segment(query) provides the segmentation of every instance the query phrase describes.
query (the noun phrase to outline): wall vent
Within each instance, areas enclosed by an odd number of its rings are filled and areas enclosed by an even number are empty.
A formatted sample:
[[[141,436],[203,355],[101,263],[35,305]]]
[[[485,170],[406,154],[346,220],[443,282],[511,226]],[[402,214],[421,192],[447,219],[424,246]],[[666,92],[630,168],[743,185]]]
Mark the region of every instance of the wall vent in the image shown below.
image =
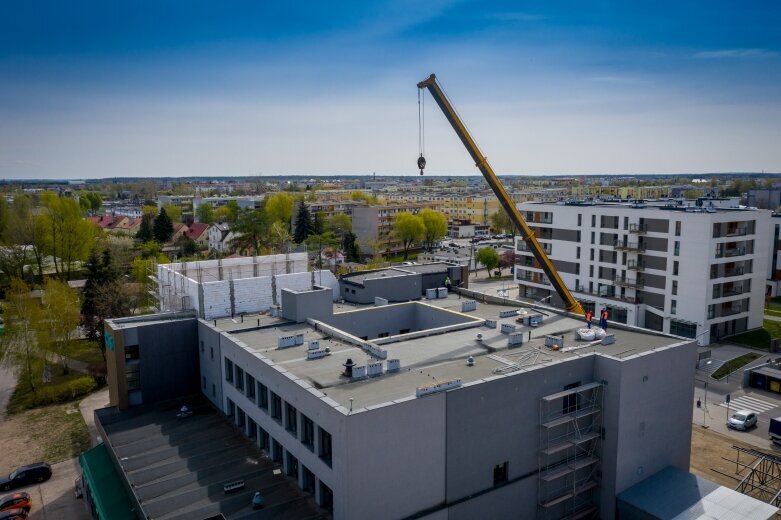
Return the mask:
[[[376,362],[368,363],[367,367],[367,374],[369,377],[380,376],[383,372],[383,364],[380,360]]]
[[[398,359],[389,359],[391,360],[387,360],[387,366],[386,371],[389,372],[395,372],[400,370],[400,360]]]
[[[461,312],[465,312],[472,311],[476,310],[477,304],[475,300],[465,300],[467,301],[462,301],[461,308]]]
[[[304,343],[304,335],[303,333],[299,333],[294,336],[295,340],[295,345],[303,345]]]
[[[448,289],[445,287],[440,287],[442,288],[437,288],[437,298],[442,299],[447,298],[448,296]]]
[[[314,359],[318,359],[326,356],[329,352],[324,349],[319,349],[321,350],[308,350],[307,353],[307,359],[311,360]]]
[[[358,379],[365,378],[366,376],[366,366],[361,365],[359,366],[357,365],[352,368],[352,379]]]
[[[501,327],[501,332],[504,334],[510,334],[516,331],[516,326],[513,324],[502,324]]]
[[[489,328],[495,329],[497,326],[497,322],[496,320],[488,319],[486,320],[485,321],[485,326]]]
[[[518,316],[519,312],[518,310],[508,310],[504,311],[500,311],[499,316],[500,318],[504,318]]]
[[[282,349],[292,347],[296,345],[296,336],[292,335],[287,336],[280,336],[278,339],[278,349]]]
[[[508,335],[508,344],[509,346],[513,346],[522,345],[523,343],[523,336],[524,336],[523,332],[514,332]]]
[[[319,349],[319,340],[313,340],[308,342],[308,350],[315,350]]]

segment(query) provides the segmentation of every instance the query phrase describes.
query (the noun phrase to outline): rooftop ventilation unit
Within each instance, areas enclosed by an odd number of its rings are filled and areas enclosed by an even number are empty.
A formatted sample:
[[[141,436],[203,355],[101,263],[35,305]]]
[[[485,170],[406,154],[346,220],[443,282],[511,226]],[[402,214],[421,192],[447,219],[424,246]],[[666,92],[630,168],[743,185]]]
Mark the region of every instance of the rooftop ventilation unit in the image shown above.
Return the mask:
[[[560,349],[564,347],[564,341],[563,336],[557,336],[549,335],[545,337],[545,346],[552,348],[556,350]]]
[[[322,358],[328,355],[328,351],[324,349],[319,349],[321,350],[308,350],[307,353],[307,359],[310,360]]]
[[[362,365],[358,366],[357,365],[353,367],[352,372],[351,379],[355,380],[356,379],[361,379],[366,377],[366,366]]]
[[[477,304],[475,300],[465,300],[467,301],[462,301],[461,306],[461,312],[465,312],[472,311],[476,310]]]
[[[467,359],[467,366],[469,366],[471,367],[475,365],[475,360],[473,356],[469,356]]]
[[[542,324],[543,320],[543,314],[531,314],[523,317],[523,324],[527,326],[536,327]]]
[[[372,362],[367,365],[367,374],[369,377],[373,377],[377,376],[382,375],[383,371],[383,363],[380,361],[376,362]]]
[[[501,333],[506,334],[510,334],[516,331],[516,325],[510,324],[502,324],[501,327]]]
[[[299,334],[295,334],[294,339],[295,337],[295,345],[303,345],[304,343],[304,334],[302,333],[297,333]]]
[[[400,370],[400,360],[398,359],[389,359],[391,360],[387,360],[386,367],[387,365],[386,371],[389,372],[396,372]]]
[[[282,349],[292,347],[297,344],[295,335],[291,335],[287,336],[280,336],[278,339],[278,349]]]
[[[356,368],[355,364],[351,358],[348,358],[344,364],[345,370],[343,371],[343,375],[347,377],[353,377],[354,371],[355,367]]]
[[[519,312],[518,310],[508,310],[504,311],[500,311],[499,316],[500,318],[504,318],[518,316]]]
[[[485,321],[485,325],[488,329],[489,328],[495,329],[497,326],[497,321],[495,320],[488,319],[486,320]]]
[[[445,287],[440,287],[442,288],[437,288],[437,298],[440,299],[444,299],[448,297],[448,289]]]
[[[319,340],[313,340],[308,343],[308,350],[318,350],[319,348]]]
[[[519,346],[523,344],[523,336],[524,336],[523,332],[515,332],[508,335],[508,346]]]
[[[387,299],[380,297],[375,297],[374,300],[374,305],[375,307],[388,305],[389,301]]]
[[[281,311],[280,307],[278,305],[274,305],[270,307],[269,312],[270,316],[273,317],[280,317]]]
[[[436,288],[432,288],[430,289],[426,289],[426,299],[430,300],[437,299],[438,296]]]

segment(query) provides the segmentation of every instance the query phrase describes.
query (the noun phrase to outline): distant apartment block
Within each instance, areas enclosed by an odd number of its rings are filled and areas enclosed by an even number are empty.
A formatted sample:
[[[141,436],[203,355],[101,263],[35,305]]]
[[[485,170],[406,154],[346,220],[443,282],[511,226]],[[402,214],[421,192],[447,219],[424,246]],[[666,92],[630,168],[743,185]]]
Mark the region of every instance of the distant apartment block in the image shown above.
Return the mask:
[[[753,207],[764,209],[775,210],[781,207],[781,188],[754,188],[747,191],[747,205]]]
[[[353,208],[353,214],[352,231],[356,236],[362,254],[373,254],[375,244],[379,253],[389,252],[393,254],[403,251],[403,244],[395,237],[393,224],[397,215],[405,212],[416,213],[428,206],[424,204],[398,204],[394,205],[368,206],[357,206]]]
[[[474,223],[469,220],[453,220],[448,223],[448,227],[447,236],[453,238],[469,238],[489,235],[489,226],[486,224],[480,224]]]
[[[659,204],[600,203],[518,204],[519,209],[574,296],[592,310],[608,309],[612,321],[696,339],[703,344],[762,325],[766,276],[768,272],[771,220],[769,211],[718,207],[730,201],[725,199],[705,208]],[[518,237],[516,247],[518,252],[515,279],[519,283],[520,297],[536,300],[549,299],[555,304],[561,303],[525,243]]]
[[[321,200],[323,201],[305,202],[305,205],[312,216],[319,214],[322,218],[327,219],[337,214],[343,214],[352,217],[354,207],[367,206],[363,201],[344,200]],[[291,224],[294,230],[300,207],[300,203],[296,203],[293,207],[293,212],[291,220]]]

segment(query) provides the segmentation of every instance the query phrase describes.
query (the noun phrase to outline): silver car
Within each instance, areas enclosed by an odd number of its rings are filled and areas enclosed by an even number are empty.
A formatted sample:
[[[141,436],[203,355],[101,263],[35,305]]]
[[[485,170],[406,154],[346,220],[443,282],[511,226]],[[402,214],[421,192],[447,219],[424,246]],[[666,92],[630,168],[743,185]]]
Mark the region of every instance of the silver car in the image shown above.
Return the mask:
[[[757,421],[757,413],[747,410],[738,410],[728,419],[727,424],[728,427],[744,431],[749,429],[751,427],[756,425]]]

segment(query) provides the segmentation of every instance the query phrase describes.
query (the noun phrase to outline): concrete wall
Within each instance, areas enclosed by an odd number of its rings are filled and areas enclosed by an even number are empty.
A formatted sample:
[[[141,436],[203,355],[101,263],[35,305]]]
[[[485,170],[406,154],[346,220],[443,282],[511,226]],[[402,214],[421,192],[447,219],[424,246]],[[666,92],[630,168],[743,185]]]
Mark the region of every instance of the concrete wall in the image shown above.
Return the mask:
[[[603,422],[605,433],[602,449],[602,493],[601,518],[614,518],[615,496],[635,484],[669,465],[688,471],[691,446],[692,403],[694,394],[694,373],[697,357],[697,345],[693,342],[680,347],[666,348],[618,360],[600,356],[596,357],[596,380],[606,380]]]
[[[322,288],[304,292],[295,292],[287,289],[283,289],[281,294],[282,312],[282,316],[298,323],[303,323],[309,318],[323,321],[327,321],[333,314],[333,291],[329,288]]]
[[[199,346],[199,362],[201,378],[201,392],[220,410],[224,409],[223,386],[224,379],[223,372],[221,344],[224,340],[224,334],[206,321],[199,320],[198,326]]]
[[[141,325],[137,327],[140,363],[141,388],[143,403],[148,404],[192,394],[199,390],[199,378],[197,320],[192,319],[167,322],[160,324]]]
[[[390,302],[399,302],[420,299],[423,292],[422,285],[422,275],[415,273],[411,273],[408,275],[365,279],[362,286],[342,281],[340,285],[342,298],[349,302],[366,304],[373,303],[375,297],[385,298]]]

